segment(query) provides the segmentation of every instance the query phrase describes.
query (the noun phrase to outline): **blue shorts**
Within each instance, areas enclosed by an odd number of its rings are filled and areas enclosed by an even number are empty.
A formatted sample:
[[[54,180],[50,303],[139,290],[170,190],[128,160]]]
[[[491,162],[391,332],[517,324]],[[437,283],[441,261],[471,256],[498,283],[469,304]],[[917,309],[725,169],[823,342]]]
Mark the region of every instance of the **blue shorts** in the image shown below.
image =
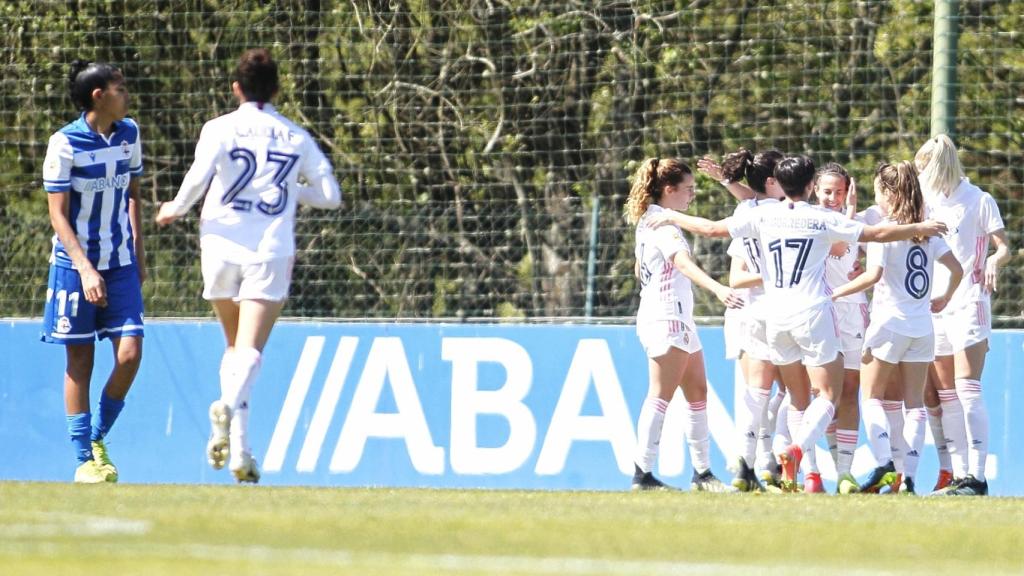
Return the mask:
[[[47,294],[41,340],[48,343],[67,344],[92,343],[98,338],[119,338],[125,336],[143,336],[143,297],[137,267],[133,264],[99,272],[106,284],[108,306],[99,307],[86,301],[78,271],[73,269],[54,265],[50,266]]]

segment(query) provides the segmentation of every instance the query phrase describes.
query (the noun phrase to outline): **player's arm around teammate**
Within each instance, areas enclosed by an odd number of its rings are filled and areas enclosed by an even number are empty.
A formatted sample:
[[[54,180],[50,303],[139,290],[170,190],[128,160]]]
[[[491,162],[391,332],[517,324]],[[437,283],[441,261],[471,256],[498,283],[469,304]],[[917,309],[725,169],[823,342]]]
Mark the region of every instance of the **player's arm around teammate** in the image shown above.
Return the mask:
[[[123,74],[110,64],[75,61],[69,75],[71,99],[81,112],[80,117],[51,136],[43,169],[44,187],[48,194],[48,212],[56,237],[52,254],[42,340],[65,345],[66,359],[64,394],[69,431],[78,462],[75,482],[117,482],[118,473],[108,454],[104,439],[120,414],[142,359],[143,309],[141,282],[145,275],[143,241],[139,224],[138,181],[134,178],[142,173],[142,156],[138,125],[127,116],[129,97]],[[115,364],[101,394],[95,416],[90,411],[90,387],[97,339],[111,338]]]
[[[705,491],[723,491],[727,489],[710,471],[710,445],[706,406],[707,388],[701,343],[693,319],[693,301],[691,280],[714,292],[726,306],[739,306],[743,303],[730,289],[714,281],[693,262],[687,242],[678,228],[652,228],[645,222],[651,215],[667,209],[682,210],[687,208],[694,195],[694,179],[690,168],[678,160],[653,158],[642,163],[635,176],[626,208],[627,219],[636,226],[636,252],[638,277],[641,285],[641,301],[637,316],[637,333],[649,360],[649,381],[648,392],[638,419],[638,440],[635,456],[635,473],[631,484],[634,490],[662,489],[666,486],[653,476],[665,413],[677,389],[681,388],[688,407],[685,430],[694,470],[690,488]]]
[[[249,399],[269,336],[287,298],[295,249],[293,225],[298,202],[328,208],[339,207],[342,197],[330,163],[307,132],[277,112],[270,103],[279,86],[277,66],[266,49],[253,49],[243,53],[230,86],[240,108],[205,124],[197,144],[195,160],[173,201],[162,204],[156,222],[166,226],[184,214],[206,192],[200,226],[204,298],[209,300],[225,333],[226,345],[220,368],[221,397],[210,405],[211,438],[207,446],[208,461],[217,470],[227,464],[238,482],[258,482],[259,471],[250,449],[247,436]],[[298,177],[304,178],[308,185],[300,188]]]
[[[988,453],[989,429],[988,415],[981,391],[982,377],[991,329],[991,297],[997,288],[998,273],[1009,257],[1009,246],[999,208],[992,196],[972,183],[965,175],[954,142],[946,135],[939,135],[926,141],[915,155],[915,164],[920,173],[921,188],[932,217],[946,222],[951,230],[947,242],[965,271],[965,277],[943,311],[934,315],[936,347],[931,381],[937,393],[927,395],[933,432],[944,439],[949,462],[939,462],[942,469],[949,465],[953,471],[946,477],[941,474],[935,488],[940,489],[950,475],[956,480],[943,491],[955,495],[987,495],[986,465]],[[995,246],[994,254],[989,255],[990,244]]]

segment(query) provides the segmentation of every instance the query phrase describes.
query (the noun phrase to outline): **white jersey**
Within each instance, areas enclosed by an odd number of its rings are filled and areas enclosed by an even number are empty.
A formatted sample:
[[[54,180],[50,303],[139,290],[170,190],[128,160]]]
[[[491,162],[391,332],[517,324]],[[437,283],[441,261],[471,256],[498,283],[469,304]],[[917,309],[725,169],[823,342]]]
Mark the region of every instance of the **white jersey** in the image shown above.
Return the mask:
[[[690,248],[680,229],[675,226],[667,225],[655,228],[649,226],[645,223],[651,215],[665,211],[659,205],[651,205],[639,222],[636,229],[636,245],[635,252],[639,268],[641,289],[640,296],[640,303],[637,315],[637,325],[646,322],[676,320],[689,324],[693,324],[693,298],[691,281],[674,266],[673,258],[680,251],[690,252]]]
[[[933,333],[930,305],[935,266],[935,261],[951,250],[942,237],[932,237],[919,245],[907,240],[888,243],[869,243],[867,250],[867,268],[880,267],[884,270],[881,279],[875,286],[871,317],[872,330],[883,327],[897,334],[910,337],[922,337]],[[948,284],[933,287],[944,293]]]
[[[853,270],[859,254],[859,243],[847,243],[844,254],[838,257],[834,256],[830,252],[826,262],[826,270],[825,274],[826,282],[830,290],[834,290],[849,281],[849,275]],[[838,298],[835,302],[840,302],[856,304],[867,304],[867,295],[863,291]]]
[[[825,267],[831,245],[836,242],[856,244],[864,227],[861,223],[829,210],[802,202],[785,201],[725,219],[731,237],[757,237],[763,250],[765,287],[765,307],[768,320],[784,325],[804,322],[803,314],[830,300],[830,291],[824,280]]]
[[[971,183],[965,177],[948,197],[941,193],[937,194],[923,188],[929,212],[929,217],[945,223],[948,228],[947,241],[953,253],[963,268],[964,276],[949,305],[956,307],[965,306],[978,301],[988,302],[991,296],[983,290],[984,268],[989,246],[989,235],[1004,228],[999,208],[992,196]],[[944,267],[937,270],[933,295],[941,296],[948,285],[949,273]]]
[[[759,238],[755,237],[733,238],[728,247],[727,254],[733,258],[741,258],[745,264],[748,271],[757,274],[761,274],[764,280],[764,264],[763,253]],[[744,307],[739,309],[726,308],[726,315],[735,314],[744,314],[759,320],[764,320],[764,314],[760,307],[760,303],[765,293],[763,286],[755,286],[735,290],[745,303]],[[778,199],[766,198],[761,200],[751,199],[745,200],[739,203],[734,211],[733,216],[741,216],[753,209],[778,203]]]
[[[258,263],[294,255],[294,223],[296,207],[299,201],[322,207],[340,206],[340,192],[329,161],[306,131],[277,112],[271,104],[246,102],[233,112],[207,122],[203,127],[196,149],[195,161],[185,177],[176,198],[171,202],[175,214],[182,215],[206,192],[200,223],[201,248],[219,255],[223,260],[238,264]],[[300,187],[297,180],[301,175],[309,187]]]

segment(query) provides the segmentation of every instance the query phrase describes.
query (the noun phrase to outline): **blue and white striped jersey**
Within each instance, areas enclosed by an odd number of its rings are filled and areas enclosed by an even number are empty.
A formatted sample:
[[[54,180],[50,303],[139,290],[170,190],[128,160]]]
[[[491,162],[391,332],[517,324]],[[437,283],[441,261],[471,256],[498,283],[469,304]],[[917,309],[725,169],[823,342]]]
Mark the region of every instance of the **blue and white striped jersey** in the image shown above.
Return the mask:
[[[79,119],[67,125],[51,136],[43,168],[44,189],[49,193],[70,193],[70,207],[69,220],[85,253],[97,270],[106,270],[129,265],[135,262],[133,235],[128,216],[129,182],[131,177],[140,175],[143,171],[141,143],[137,124],[131,118],[116,122],[109,138],[92,130],[82,114]],[[74,267],[63,246],[55,234],[53,241],[52,261],[59,266],[70,268]]]

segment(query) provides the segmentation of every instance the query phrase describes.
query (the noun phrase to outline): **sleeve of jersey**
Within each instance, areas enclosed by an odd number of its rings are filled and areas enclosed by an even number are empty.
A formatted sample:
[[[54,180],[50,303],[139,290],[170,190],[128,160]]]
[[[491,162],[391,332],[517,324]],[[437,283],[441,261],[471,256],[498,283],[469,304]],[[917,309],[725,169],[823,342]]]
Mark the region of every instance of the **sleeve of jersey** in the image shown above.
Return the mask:
[[[736,238],[754,237],[758,234],[757,221],[750,213],[752,211],[747,211],[742,214],[730,216],[724,220],[731,237]]]
[[[872,242],[867,243],[866,252],[866,268],[877,267],[884,268],[884,261],[885,249],[888,244]]]
[[[830,218],[828,223],[828,227],[831,242],[844,242],[850,244],[855,244],[859,239],[864,228],[864,224],[855,220],[837,215]]]
[[[929,240],[933,246],[933,255],[936,260],[940,258],[951,251],[951,249],[946,241],[940,236],[930,237]]]
[[[744,258],[744,253],[743,240],[740,238],[733,238],[730,242],[727,249],[727,255],[733,258]]]
[[[220,143],[208,122],[203,129],[196,147],[195,160],[184,178],[176,196],[169,204],[173,209],[173,213],[179,216],[184,215],[207,190],[215,173]]]
[[[982,199],[979,211],[981,228],[985,231],[986,234],[990,234],[1005,228],[998,205],[991,195],[985,194]]]
[[[339,207],[341,203],[341,189],[334,175],[332,166],[329,160],[310,138],[303,160],[300,173],[309,185],[299,188],[297,201],[301,204],[317,208],[331,209]]]
[[[67,137],[62,133],[58,132],[50,138],[43,166],[43,176],[44,188],[47,192],[56,193],[69,192],[71,188],[70,172],[73,162],[73,150]]]
[[[134,176],[142,175],[143,171],[143,159],[141,139],[141,134],[136,123],[136,139],[132,149],[129,167],[129,173]]]
[[[685,238],[680,230],[673,226],[662,226],[655,231],[654,238],[655,246],[662,254],[667,261],[671,261],[678,252],[683,251],[690,252],[690,248]]]

